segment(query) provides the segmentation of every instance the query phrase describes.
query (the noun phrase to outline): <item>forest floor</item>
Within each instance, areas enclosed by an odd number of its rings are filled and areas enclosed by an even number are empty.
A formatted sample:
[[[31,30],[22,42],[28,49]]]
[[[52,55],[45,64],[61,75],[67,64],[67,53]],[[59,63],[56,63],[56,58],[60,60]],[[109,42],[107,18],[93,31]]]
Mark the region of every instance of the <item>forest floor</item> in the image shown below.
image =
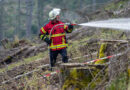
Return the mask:
[[[28,72],[39,69],[39,71],[37,71],[38,76],[41,77],[40,75],[45,75],[46,73],[50,73],[50,71],[48,71],[49,63],[48,51],[47,46],[44,42],[38,39],[35,40],[35,42],[31,41],[31,42],[24,40],[20,40],[14,43],[15,42],[11,43],[13,42],[4,43],[7,48],[5,49],[1,49],[0,54],[0,82],[6,81],[19,75],[22,75]],[[127,36],[126,37],[124,33],[122,36],[123,31],[115,31],[111,30],[105,31],[102,29],[98,29],[82,27],[76,27],[76,30],[71,34],[70,34],[67,36],[69,45],[70,45],[67,50],[68,50],[68,56],[70,59],[78,57],[82,57],[80,59],[74,59],[71,61],[69,62],[84,62],[88,60],[96,59],[97,56],[95,54],[93,55],[91,54],[98,52],[100,47],[99,43],[101,39],[113,40],[117,39],[118,40],[126,40]],[[103,18],[105,19],[115,17],[130,17],[129,12],[130,14],[130,10],[129,5],[123,5],[123,8],[118,7],[120,8],[113,10],[115,11],[111,11],[111,8],[115,8],[113,7],[106,7],[107,10],[99,10],[98,13],[96,12],[89,15],[90,19],[95,20],[99,20]],[[8,84],[2,87],[2,85],[0,88],[7,87],[7,85],[11,85],[12,87],[9,87],[12,89],[13,87],[12,84],[8,83],[10,84],[6,83]],[[60,61],[61,61],[61,56],[58,56],[57,62]],[[34,71],[31,75],[29,73],[28,77],[30,76],[34,78],[33,75],[35,73]],[[83,57],[84,55],[88,55],[87,59]],[[46,68],[43,68],[44,65],[47,65]],[[42,81],[38,81],[40,82],[45,83],[44,80]],[[130,82],[129,85],[128,90],[130,89]],[[49,85],[49,82],[46,82],[47,85]],[[52,84],[56,83],[54,82],[50,83]],[[51,89],[54,86],[50,86]],[[29,82],[29,80],[31,81],[29,77],[28,79]],[[18,82],[14,80],[13,80],[11,82],[13,81]],[[47,86],[43,86],[44,88]],[[35,84],[35,82],[32,83]]]

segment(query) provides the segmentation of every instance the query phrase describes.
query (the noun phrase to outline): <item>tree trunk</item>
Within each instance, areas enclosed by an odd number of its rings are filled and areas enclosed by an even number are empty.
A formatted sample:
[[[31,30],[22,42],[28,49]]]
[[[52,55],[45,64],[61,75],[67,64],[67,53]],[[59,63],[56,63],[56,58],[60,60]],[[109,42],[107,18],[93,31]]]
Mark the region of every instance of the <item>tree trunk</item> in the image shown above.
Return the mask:
[[[38,4],[37,7],[38,11],[37,9],[37,14],[38,26],[38,30],[40,30],[40,29],[43,25],[42,21],[43,17],[42,19],[43,13],[43,0],[38,0],[37,3]]]
[[[18,35],[18,31],[21,30],[20,25],[21,27],[21,22],[20,24],[21,20],[20,13],[21,15],[20,11],[21,13],[20,9],[21,11],[21,0],[18,0],[17,15],[16,17],[16,21],[17,25],[16,23],[15,35],[19,36]]]
[[[2,40],[4,36],[3,25],[4,21],[3,20],[4,13],[3,15],[4,9],[4,0],[1,0],[0,3],[0,40]]]
[[[21,30],[20,25],[21,27],[21,23],[20,22],[21,20],[20,17],[21,19],[20,14],[21,10],[20,12],[21,8],[21,3],[20,5],[21,1],[22,0],[19,0],[18,3],[18,30],[17,28],[18,31]],[[17,31],[16,34],[18,34]]]
[[[26,37],[30,38],[31,34],[31,31],[32,19],[33,5],[33,0],[26,0],[26,4],[27,14],[27,19],[26,26],[27,28],[26,33]]]
[[[94,12],[96,9],[96,0],[93,0],[92,3],[93,7],[92,5],[92,11]]]

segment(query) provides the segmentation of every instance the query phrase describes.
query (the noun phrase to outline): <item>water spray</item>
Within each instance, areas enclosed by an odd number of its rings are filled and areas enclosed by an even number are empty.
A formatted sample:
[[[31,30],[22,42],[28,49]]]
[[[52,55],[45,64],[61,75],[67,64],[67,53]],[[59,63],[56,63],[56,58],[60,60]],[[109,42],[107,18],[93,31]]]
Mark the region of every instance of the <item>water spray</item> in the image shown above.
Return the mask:
[[[98,21],[93,21],[85,23],[77,24],[71,24],[74,25],[84,26],[91,27],[104,28],[114,29],[119,30],[130,31],[130,18],[116,18],[118,19],[113,19]]]

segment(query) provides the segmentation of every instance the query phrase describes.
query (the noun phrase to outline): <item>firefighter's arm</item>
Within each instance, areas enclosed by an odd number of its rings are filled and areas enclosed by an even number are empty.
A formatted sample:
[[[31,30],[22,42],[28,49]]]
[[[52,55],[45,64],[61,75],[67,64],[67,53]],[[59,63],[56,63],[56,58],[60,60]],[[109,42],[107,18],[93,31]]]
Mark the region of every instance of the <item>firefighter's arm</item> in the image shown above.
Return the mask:
[[[73,25],[69,24],[70,25],[64,25],[64,29],[65,29],[67,33],[71,33],[73,30]]]
[[[48,36],[45,34],[47,33],[44,28],[43,26],[40,30],[40,34],[39,35],[41,39],[42,40],[43,40],[48,44],[52,43],[51,42],[51,40],[49,40]]]

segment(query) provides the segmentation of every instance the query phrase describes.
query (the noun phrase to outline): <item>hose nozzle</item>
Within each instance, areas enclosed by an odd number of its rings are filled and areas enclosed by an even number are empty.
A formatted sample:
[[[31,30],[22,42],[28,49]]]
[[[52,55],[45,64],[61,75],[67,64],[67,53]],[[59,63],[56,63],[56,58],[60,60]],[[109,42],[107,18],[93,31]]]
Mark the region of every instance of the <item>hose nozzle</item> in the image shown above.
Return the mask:
[[[74,26],[78,24],[70,24]]]
[[[67,25],[74,25],[72,26],[79,25],[77,24],[73,23],[75,24],[69,23],[64,23]]]

